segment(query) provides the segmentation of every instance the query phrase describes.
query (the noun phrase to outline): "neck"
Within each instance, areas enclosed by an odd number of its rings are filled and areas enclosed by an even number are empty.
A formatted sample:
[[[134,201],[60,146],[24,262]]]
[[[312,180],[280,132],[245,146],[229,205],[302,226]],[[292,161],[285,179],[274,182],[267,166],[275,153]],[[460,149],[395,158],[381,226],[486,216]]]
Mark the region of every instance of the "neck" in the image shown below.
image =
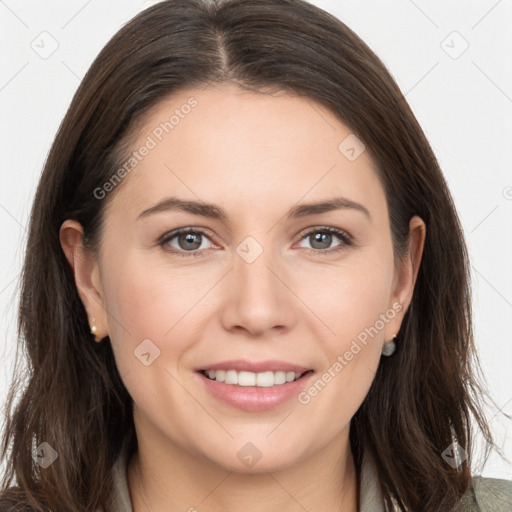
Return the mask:
[[[226,469],[205,458],[177,446],[169,440],[165,447],[139,441],[139,448],[129,461],[127,473],[133,512],[162,512],[170,510],[181,510],[189,512],[217,511],[228,512],[240,511],[253,512],[264,510],[268,512],[297,512],[305,510],[321,510],[327,512],[359,512],[359,486],[357,474],[347,434],[326,446],[321,452],[279,471],[251,473],[237,473]]]

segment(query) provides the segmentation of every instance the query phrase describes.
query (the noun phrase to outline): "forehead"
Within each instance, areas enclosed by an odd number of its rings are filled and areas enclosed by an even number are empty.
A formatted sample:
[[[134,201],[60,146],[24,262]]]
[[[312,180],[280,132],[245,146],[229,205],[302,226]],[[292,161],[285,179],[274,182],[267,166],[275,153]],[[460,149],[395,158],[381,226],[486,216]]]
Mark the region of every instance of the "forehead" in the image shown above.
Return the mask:
[[[309,98],[299,97],[282,91],[270,94],[251,92],[230,84],[222,84],[214,87],[186,89],[170,96],[153,107],[138,124],[138,137],[131,150],[133,154],[119,194],[124,208],[138,213],[152,202],[167,195],[226,205],[226,209],[279,210],[303,199],[308,202],[340,195],[370,205],[373,209],[386,208],[384,193],[370,157],[352,133],[334,114]]]

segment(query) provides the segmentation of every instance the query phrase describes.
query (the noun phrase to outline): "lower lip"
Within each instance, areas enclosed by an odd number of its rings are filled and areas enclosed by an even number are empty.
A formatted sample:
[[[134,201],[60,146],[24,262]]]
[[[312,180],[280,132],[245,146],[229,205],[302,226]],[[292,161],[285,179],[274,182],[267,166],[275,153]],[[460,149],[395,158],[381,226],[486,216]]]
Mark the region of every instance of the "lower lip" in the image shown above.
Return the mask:
[[[236,408],[248,411],[262,411],[274,408],[286,402],[301,392],[313,374],[311,370],[295,381],[270,387],[244,386],[232,385],[219,382],[210,379],[199,372],[197,373],[208,391],[213,395],[224,402]]]

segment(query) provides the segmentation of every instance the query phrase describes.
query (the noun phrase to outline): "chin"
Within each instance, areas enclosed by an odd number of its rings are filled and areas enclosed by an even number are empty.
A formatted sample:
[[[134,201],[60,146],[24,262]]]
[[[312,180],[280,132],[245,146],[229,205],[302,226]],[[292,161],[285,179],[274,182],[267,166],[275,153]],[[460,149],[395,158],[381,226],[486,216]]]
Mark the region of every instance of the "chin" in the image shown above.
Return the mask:
[[[204,456],[209,459],[212,463],[223,468],[228,471],[241,474],[255,474],[273,472],[278,472],[289,468],[303,460],[304,454],[300,453],[288,444],[284,452],[272,446],[268,442],[254,443],[247,441],[243,442],[236,442],[236,447],[228,446],[220,453],[204,453]],[[284,441],[277,444],[283,445]]]

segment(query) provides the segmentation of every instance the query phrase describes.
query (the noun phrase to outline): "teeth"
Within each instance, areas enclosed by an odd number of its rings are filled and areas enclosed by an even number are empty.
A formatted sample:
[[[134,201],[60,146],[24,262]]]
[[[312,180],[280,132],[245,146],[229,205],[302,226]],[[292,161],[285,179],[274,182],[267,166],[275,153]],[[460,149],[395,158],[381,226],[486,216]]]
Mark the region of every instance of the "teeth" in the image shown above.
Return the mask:
[[[219,382],[224,382],[227,384],[243,386],[271,387],[275,385],[280,385],[291,382],[300,378],[301,374],[293,372],[278,371],[274,372],[270,371],[256,373],[245,371],[238,372],[235,370],[209,370],[203,373],[210,379]]]
[[[225,383],[228,384],[238,384],[238,379],[237,372],[233,370],[229,370],[225,372]]]
[[[257,382],[259,376],[264,374],[258,374],[258,376],[254,373],[246,371],[242,371],[238,373],[238,377],[237,382],[234,382],[237,384],[241,386],[255,386]]]

